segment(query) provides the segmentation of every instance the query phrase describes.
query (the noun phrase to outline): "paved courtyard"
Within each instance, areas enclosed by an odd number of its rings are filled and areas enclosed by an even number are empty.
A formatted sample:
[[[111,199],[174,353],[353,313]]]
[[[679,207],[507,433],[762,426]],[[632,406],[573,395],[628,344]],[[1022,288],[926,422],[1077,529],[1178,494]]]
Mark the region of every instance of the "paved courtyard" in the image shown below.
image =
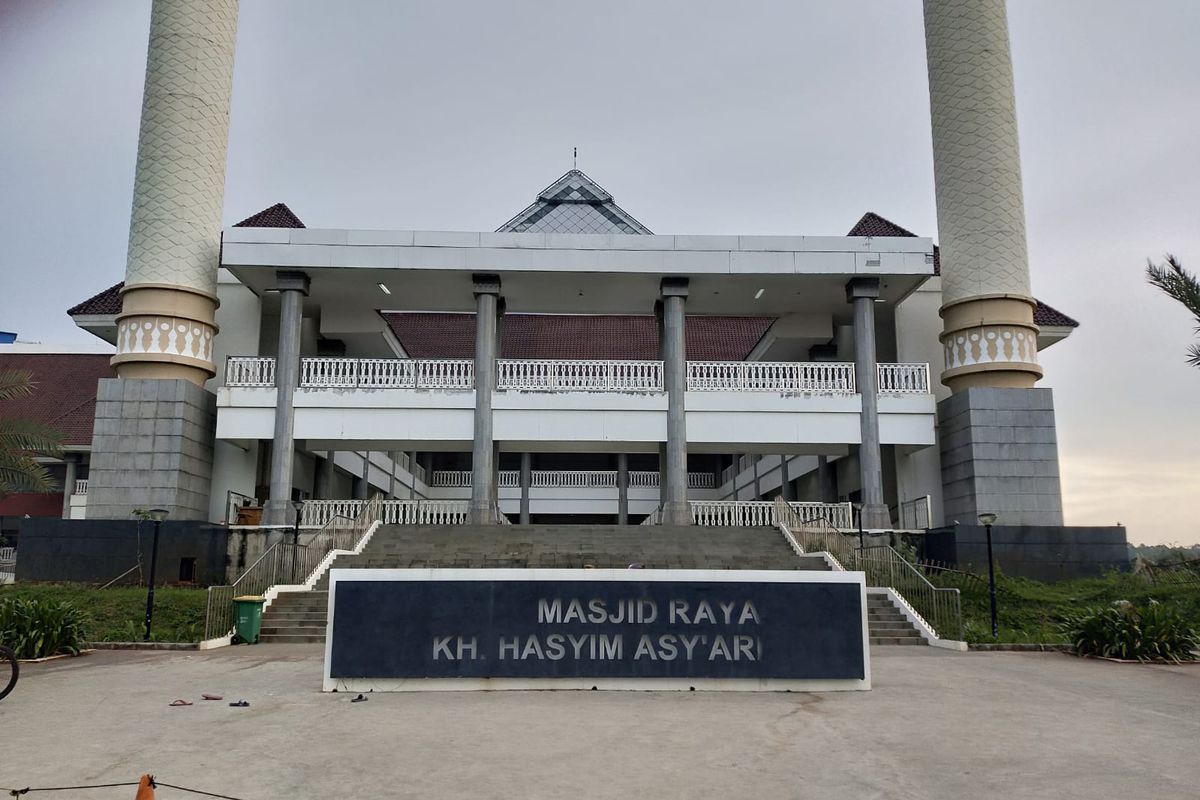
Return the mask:
[[[1195,797],[1200,790],[1200,667],[1129,666],[1036,653],[962,654],[917,647],[876,649],[873,692],[816,694],[538,692],[371,695],[368,702],[351,704],[349,694],[320,694],[321,645],[261,645],[198,653],[107,652],[26,667],[15,692],[0,703],[0,788],[128,781],[148,771],[167,782],[243,798],[378,796],[394,797],[967,798],[1064,798]],[[131,789],[107,789],[55,797],[132,797]],[[201,691],[223,694],[221,702],[201,702]],[[176,697],[196,701],[191,707],[168,707]],[[228,707],[237,698],[250,701],[249,708]],[[159,797],[186,796],[163,789]]]

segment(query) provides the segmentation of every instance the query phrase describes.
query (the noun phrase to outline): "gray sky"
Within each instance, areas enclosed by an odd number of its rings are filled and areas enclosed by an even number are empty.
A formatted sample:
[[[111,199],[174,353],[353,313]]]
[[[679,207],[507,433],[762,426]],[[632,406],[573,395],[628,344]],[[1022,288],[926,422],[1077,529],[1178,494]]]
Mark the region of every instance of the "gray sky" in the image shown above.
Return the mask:
[[[863,212],[871,209],[923,235],[937,236],[920,0],[736,2],[321,2],[242,0],[230,130],[225,224],[282,200],[312,227],[491,230],[529,203],[537,191],[570,167],[571,147],[580,147],[580,167],[616,195],[617,203],[659,233],[844,234]],[[1067,523],[1128,525],[1132,542],[1200,542],[1199,371],[1182,360],[1192,333],[1189,316],[1142,280],[1144,258],[1172,252],[1200,271],[1200,46],[1200,3],[1190,0],[1129,3],[1092,0],[1013,0],[1009,5],[1034,293],[1083,323],[1070,339],[1043,353],[1044,385],[1055,388]],[[70,305],[123,278],[150,5],[148,0],[0,0],[0,327],[45,342],[87,342],[64,313]]]

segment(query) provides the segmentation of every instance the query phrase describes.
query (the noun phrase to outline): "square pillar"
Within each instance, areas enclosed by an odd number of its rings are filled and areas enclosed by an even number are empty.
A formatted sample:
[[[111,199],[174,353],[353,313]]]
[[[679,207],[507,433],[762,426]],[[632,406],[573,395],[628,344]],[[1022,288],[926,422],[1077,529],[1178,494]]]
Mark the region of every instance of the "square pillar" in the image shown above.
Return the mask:
[[[790,456],[784,453],[780,458],[781,497],[786,502],[790,502],[794,500],[792,488],[790,481],[789,468],[789,462]]]

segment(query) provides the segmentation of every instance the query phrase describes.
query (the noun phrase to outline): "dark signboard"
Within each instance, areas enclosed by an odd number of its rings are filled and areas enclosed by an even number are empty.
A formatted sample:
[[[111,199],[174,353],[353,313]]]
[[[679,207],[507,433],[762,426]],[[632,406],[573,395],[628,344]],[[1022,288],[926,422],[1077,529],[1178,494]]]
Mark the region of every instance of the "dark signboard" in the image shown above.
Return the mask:
[[[853,573],[529,570],[334,570],[331,588],[332,617],[327,660],[327,680],[452,679],[633,679],[648,678],[701,679],[862,680],[867,679],[862,578]]]

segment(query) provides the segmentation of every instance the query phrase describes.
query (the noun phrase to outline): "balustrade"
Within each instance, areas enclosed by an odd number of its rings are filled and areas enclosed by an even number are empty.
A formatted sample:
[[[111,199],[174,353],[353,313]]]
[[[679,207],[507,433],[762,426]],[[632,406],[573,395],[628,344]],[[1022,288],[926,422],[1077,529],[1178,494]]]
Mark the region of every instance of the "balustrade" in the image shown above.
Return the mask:
[[[579,471],[563,470],[534,470],[531,476],[531,488],[616,488],[618,472],[614,470],[583,470]],[[473,474],[469,471],[453,471],[444,470],[433,472],[430,486],[442,488],[470,488]],[[659,484],[659,473],[655,471],[630,471],[630,488],[657,488]],[[699,489],[715,489],[715,479],[712,473],[688,473],[688,488]],[[516,470],[499,471],[499,486],[503,488],[519,488],[520,473]]]
[[[497,362],[498,371],[497,388],[503,390],[534,391],[608,391],[663,392],[663,361],[584,360],[514,360],[502,359]]]
[[[497,388],[501,390],[559,392],[575,391],[618,392],[663,392],[663,362],[614,360],[520,360],[504,359],[497,361]],[[320,357],[301,359],[300,386],[307,388],[385,388],[470,389],[474,386],[473,361],[468,359],[369,359]],[[687,391],[745,391],[795,393],[810,392],[849,394],[855,393],[854,364],[825,362],[725,362],[689,361],[687,365]],[[924,394],[929,392],[929,365],[921,363],[895,364],[879,363],[877,376],[878,392]],[[266,387],[275,385],[275,359],[263,357],[232,356],[227,359],[226,385],[233,387]]]
[[[847,363],[813,362],[716,362],[688,361],[687,366],[687,391],[753,391],[855,393],[854,365]]]
[[[225,380],[226,386],[247,387],[267,387],[275,385],[275,359],[266,357],[229,356],[226,361]]]
[[[879,363],[877,367],[878,379],[878,392],[883,393],[929,394],[929,369],[927,363]]]
[[[88,491],[88,479],[77,479],[73,488],[73,494],[78,495],[86,495]]]

